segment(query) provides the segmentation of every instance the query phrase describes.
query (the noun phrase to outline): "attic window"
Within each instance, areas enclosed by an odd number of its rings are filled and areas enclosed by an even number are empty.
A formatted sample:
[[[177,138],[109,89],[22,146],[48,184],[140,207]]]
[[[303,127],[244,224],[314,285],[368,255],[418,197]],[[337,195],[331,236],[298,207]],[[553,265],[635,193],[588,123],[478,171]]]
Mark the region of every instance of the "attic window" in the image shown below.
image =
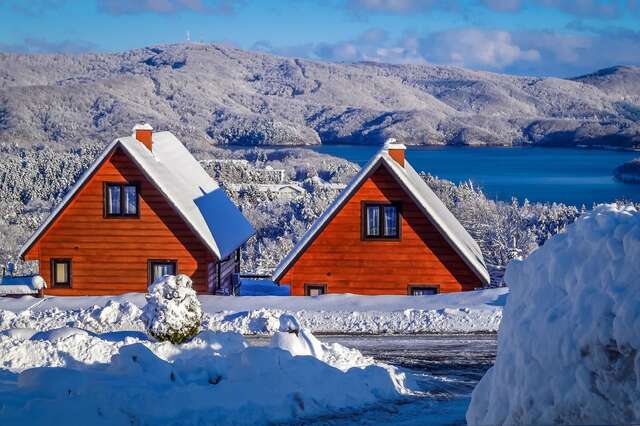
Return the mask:
[[[364,202],[362,212],[362,233],[363,239],[399,239],[400,235],[400,217],[399,219],[400,203],[374,203]]]
[[[139,217],[139,193],[137,184],[106,183],[105,186],[104,209],[105,213],[105,217]]]

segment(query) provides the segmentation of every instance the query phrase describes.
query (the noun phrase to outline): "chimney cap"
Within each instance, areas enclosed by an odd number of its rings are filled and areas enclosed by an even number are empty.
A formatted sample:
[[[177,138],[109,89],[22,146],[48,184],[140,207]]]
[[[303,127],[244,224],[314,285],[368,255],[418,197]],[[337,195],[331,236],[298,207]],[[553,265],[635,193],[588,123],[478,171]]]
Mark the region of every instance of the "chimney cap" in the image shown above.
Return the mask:
[[[152,126],[150,124],[146,123],[139,123],[135,125],[132,130],[135,132],[135,131],[140,130],[153,130]]]
[[[384,149],[389,150],[406,150],[406,146],[405,145],[401,143],[397,143],[397,140],[394,138],[390,138],[386,140],[384,145]]]

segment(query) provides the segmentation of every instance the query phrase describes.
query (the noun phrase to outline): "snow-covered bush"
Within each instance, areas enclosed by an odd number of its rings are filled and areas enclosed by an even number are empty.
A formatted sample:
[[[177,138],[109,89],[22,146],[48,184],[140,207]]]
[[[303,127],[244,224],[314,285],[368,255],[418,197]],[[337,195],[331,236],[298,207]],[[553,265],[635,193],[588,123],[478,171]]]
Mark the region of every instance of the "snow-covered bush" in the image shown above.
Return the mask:
[[[508,265],[505,278],[510,290],[499,332],[497,361],[475,388],[467,415],[469,424],[636,424],[640,422],[640,252],[640,213],[634,206],[600,205],[584,215],[567,228],[567,232],[555,236],[523,261],[514,260]]]
[[[141,318],[149,335],[160,341],[168,341],[175,344],[183,343],[198,334],[203,316],[201,305],[193,288],[191,279],[185,275],[180,274],[176,276],[166,275],[150,285],[147,297],[147,303],[144,307]]]

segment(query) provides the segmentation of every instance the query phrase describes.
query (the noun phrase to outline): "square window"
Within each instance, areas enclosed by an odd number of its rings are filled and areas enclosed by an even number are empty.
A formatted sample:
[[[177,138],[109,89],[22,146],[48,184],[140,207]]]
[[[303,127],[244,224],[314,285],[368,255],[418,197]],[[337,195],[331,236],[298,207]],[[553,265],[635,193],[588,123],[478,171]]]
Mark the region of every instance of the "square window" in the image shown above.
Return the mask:
[[[105,186],[105,217],[138,217],[139,195],[138,186],[134,184],[107,183]]]
[[[53,287],[71,287],[71,260],[67,259],[52,259],[51,263],[52,265],[51,269],[52,271],[52,280]]]
[[[378,240],[383,239],[396,240],[400,238],[400,219],[399,217],[400,203],[387,203],[385,204],[364,202],[362,222],[363,220],[363,239],[371,239]]]
[[[321,295],[326,294],[327,287],[326,284],[305,284],[304,286],[305,292],[305,296],[317,296]]]
[[[148,268],[149,282],[150,284],[154,283],[157,279],[161,278],[166,275],[176,275],[177,271],[177,261],[173,260],[148,260]]]

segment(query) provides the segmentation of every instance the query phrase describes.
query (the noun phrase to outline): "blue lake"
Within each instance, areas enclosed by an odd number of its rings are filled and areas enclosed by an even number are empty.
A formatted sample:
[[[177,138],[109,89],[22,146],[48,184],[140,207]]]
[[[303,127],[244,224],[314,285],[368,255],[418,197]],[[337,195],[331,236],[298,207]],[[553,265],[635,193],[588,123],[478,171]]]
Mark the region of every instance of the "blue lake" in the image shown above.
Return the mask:
[[[484,147],[480,148],[462,147],[410,147],[407,152],[407,159],[415,169],[457,182],[470,180],[482,187],[486,194],[492,199],[509,200],[514,196],[521,200],[559,202],[590,207],[592,203],[609,202],[619,199],[640,201],[640,185],[626,184],[616,181],[612,174],[613,169],[624,162],[640,156],[638,152],[551,148],[515,147]],[[336,156],[363,165],[380,147],[353,145],[323,145],[309,148],[317,152]]]

